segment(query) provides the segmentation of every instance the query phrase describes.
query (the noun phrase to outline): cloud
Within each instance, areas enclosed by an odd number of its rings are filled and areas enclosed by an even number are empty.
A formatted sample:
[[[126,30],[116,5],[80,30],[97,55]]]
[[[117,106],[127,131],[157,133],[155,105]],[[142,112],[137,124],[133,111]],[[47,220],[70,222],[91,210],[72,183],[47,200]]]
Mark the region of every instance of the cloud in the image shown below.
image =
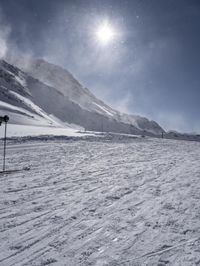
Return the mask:
[[[181,132],[190,132],[195,131],[195,128],[189,124],[188,125],[188,120],[186,117],[179,113],[177,113],[174,111],[170,112],[164,112],[157,114],[156,118],[157,120],[160,124],[162,126],[167,130],[175,130]]]

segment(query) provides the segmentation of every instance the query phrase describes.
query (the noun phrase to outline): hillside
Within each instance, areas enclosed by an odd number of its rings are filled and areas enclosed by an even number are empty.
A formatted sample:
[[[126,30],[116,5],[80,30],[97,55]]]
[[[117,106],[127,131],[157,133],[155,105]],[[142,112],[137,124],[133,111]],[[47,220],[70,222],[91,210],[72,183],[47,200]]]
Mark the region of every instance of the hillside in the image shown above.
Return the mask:
[[[87,88],[85,88],[66,70],[42,60],[37,60],[29,59],[26,63],[22,60],[15,60],[16,67],[1,60],[0,65],[0,74],[1,98],[4,103],[8,103],[19,108],[25,108],[28,112],[24,115],[24,110],[16,110],[17,116],[20,114],[25,116],[25,120],[16,118],[14,122],[26,123],[31,122],[30,115],[30,111],[34,113],[33,123],[37,125],[38,117],[38,113],[35,109],[36,105],[40,110],[40,117],[45,117],[46,121],[45,123],[50,125],[61,124],[75,124],[87,130],[98,131],[107,131],[138,134],[147,132],[151,134],[160,134],[164,130],[155,122],[139,116],[123,114],[111,108],[93,95]],[[6,107],[2,105],[4,111]],[[41,120],[39,124],[44,123]],[[8,97],[4,96],[8,93]],[[28,98],[29,105],[26,100]],[[10,101],[12,97],[12,103]],[[35,106],[33,109],[33,103]]]

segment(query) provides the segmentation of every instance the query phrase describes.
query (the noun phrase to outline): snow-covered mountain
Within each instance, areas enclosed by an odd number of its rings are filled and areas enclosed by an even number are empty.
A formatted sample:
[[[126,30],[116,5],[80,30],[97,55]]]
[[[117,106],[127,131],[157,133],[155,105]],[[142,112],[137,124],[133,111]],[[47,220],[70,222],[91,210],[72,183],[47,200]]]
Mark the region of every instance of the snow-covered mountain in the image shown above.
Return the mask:
[[[0,110],[11,116],[11,122],[19,124],[63,126],[73,127],[76,125],[87,130],[100,131],[107,131],[140,134],[141,133],[160,134],[164,130],[155,122],[139,116],[123,114],[111,108],[102,101],[96,98],[88,89],[83,87],[68,71],[58,66],[49,63],[43,60],[27,59],[14,60],[10,58],[8,64],[5,60],[0,60]]]

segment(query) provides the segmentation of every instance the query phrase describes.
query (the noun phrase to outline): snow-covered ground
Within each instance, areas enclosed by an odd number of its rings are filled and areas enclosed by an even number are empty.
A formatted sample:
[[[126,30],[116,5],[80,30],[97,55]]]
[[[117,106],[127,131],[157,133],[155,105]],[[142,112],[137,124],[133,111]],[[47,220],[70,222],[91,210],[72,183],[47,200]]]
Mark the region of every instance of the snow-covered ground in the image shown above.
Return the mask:
[[[8,124],[7,131],[7,137],[17,137],[34,136],[45,135],[64,136],[70,136],[79,137],[85,135],[94,135],[91,133],[87,133],[83,132],[81,133],[76,129],[68,127],[56,127],[40,126],[22,125],[12,124]],[[4,125],[3,123],[0,129],[0,138],[4,138]]]
[[[28,142],[24,144],[11,145],[8,149],[8,168],[13,169],[30,165],[32,170],[6,175],[0,175],[0,266],[42,266],[46,265],[67,266],[90,265],[101,266],[105,265],[120,266],[124,265],[153,266],[191,266],[200,264],[200,143],[170,140],[143,138],[136,138],[131,141],[92,141]]]

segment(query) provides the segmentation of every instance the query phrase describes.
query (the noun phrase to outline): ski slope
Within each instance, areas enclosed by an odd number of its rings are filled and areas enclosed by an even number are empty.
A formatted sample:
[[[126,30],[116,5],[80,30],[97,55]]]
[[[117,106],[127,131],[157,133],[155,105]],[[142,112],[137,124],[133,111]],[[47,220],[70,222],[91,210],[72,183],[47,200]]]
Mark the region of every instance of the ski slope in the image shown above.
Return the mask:
[[[145,138],[137,138],[130,140],[124,138],[120,141],[105,141],[101,140],[91,141],[62,141],[28,142],[21,144],[9,145],[7,167],[11,169],[31,166],[31,171],[0,176],[0,266],[42,266],[47,265],[64,266],[101,266],[105,265],[170,266],[191,266],[200,264],[200,143],[195,142]]]

